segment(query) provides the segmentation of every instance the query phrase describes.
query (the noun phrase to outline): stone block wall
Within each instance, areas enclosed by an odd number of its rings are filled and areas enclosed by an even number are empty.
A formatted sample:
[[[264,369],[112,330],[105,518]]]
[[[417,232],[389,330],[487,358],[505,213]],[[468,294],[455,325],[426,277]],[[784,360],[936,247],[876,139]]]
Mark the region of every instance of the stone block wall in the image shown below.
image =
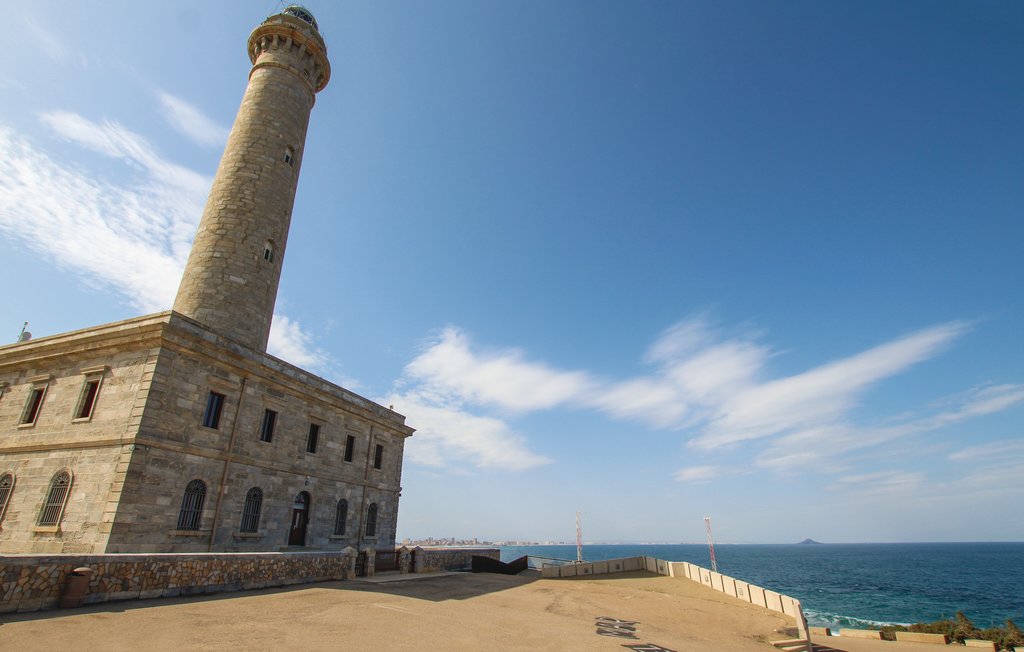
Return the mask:
[[[277,550],[288,547],[295,497],[301,492],[308,494],[310,508],[305,547],[338,550],[348,547],[394,547],[405,439],[413,433],[401,415],[273,357],[220,336],[176,313],[166,312],[0,348],[0,475],[11,473],[16,480],[6,511],[0,511],[0,553],[97,553],[242,551]],[[65,467],[74,477],[59,527],[41,528],[36,525],[52,477]],[[207,491],[198,530],[176,530],[185,487],[193,479],[203,481]],[[264,493],[257,532],[240,533],[242,509],[247,492],[256,486]],[[87,419],[74,418],[87,379],[96,375],[102,379],[93,414]],[[32,388],[41,382],[47,387],[38,419],[32,424],[19,423]],[[210,390],[226,396],[218,428],[204,428],[202,421]],[[275,409],[279,417],[270,442],[260,440],[260,427],[265,409]],[[340,500],[348,502],[344,531],[336,533],[335,515]],[[369,505],[377,506],[376,535],[365,536]],[[311,422],[320,426],[316,451],[306,450]],[[374,468],[374,453],[377,445],[383,446],[381,469]],[[348,436],[355,442],[351,461],[344,460]]]
[[[169,597],[250,589],[351,578],[355,552],[350,550],[335,552],[310,552],[217,554],[88,555],[16,556],[0,557],[0,613],[54,608],[58,605],[70,572],[82,566],[93,569],[84,604],[142,598]]]
[[[417,547],[412,550],[413,572],[419,573],[442,571],[470,570],[473,556],[482,556],[500,561],[500,550],[496,548],[427,548]]]
[[[15,480],[6,511],[0,514],[0,553],[102,552],[120,496],[138,422],[145,403],[159,345],[160,318],[151,316],[0,347],[0,475],[11,474]],[[53,475],[65,469],[71,472],[72,482],[59,527],[36,527]],[[22,424],[25,407],[34,388],[45,389],[35,422]],[[90,415],[78,417],[87,381],[100,381]]]

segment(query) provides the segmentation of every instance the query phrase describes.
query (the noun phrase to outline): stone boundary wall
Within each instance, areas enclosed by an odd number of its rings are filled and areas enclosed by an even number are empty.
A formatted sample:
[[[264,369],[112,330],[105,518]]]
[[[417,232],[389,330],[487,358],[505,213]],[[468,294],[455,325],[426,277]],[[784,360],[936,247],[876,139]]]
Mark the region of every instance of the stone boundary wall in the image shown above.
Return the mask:
[[[500,561],[500,549],[494,548],[429,548],[415,547],[412,552],[413,568],[413,573],[422,573],[440,571],[455,571],[468,570],[472,567],[472,556],[483,556]]]
[[[641,556],[611,560],[561,565],[545,565],[542,569],[542,578],[562,578],[644,570],[662,575],[690,580],[754,605],[793,617],[797,623],[798,636],[806,651],[811,650],[809,629],[799,600],[704,568],[688,562],[670,562],[647,556]]]
[[[323,581],[354,578],[356,554],[352,548],[341,551],[242,553],[137,554],[82,555],[65,554],[0,556],[0,613],[33,611],[57,607],[71,572],[80,567],[89,567],[92,571],[83,603],[88,604],[119,600],[140,599],[232,591]]]

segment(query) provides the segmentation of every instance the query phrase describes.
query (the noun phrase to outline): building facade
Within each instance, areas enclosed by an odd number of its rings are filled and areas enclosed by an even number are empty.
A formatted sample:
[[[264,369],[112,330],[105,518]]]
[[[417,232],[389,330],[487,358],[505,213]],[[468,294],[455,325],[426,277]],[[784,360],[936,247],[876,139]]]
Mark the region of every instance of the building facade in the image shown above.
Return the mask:
[[[214,181],[172,311],[0,347],[0,553],[251,551],[301,548],[394,547],[405,438],[414,433],[401,415],[270,355],[265,351],[282,265],[309,117],[317,93],[329,82],[330,67],[315,19],[304,7],[293,5],[263,22],[249,37],[250,80]]]

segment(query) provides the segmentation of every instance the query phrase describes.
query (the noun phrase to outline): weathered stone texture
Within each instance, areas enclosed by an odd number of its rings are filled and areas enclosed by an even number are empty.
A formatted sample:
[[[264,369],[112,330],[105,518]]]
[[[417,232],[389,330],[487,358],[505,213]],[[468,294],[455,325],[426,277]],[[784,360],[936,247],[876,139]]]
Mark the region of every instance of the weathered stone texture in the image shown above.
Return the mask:
[[[313,27],[291,16],[278,15],[267,19],[250,37],[249,50],[254,67],[206,204],[173,309],[208,326],[215,331],[260,351],[266,348],[287,239],[307,128],[315,94],[325,84],[329,69],[324,43]],[[270,243],[270,255],[264,256],[264,247]]]
[[[211,190],[175,303],[175,310],[0,348],[0,475],[10,473],[17,479],[6,511],[0,510],[0,552],[185,552],[274,550],[296,544],[323,549],[394,548],[405,437],[413,434],[401,415],[265,353],[309,119],[316,94],[331,76],[325,45],[315,26],[285,11],[265,20],[250,36],[247,50],[254,67]],[[52,477],[64,468],[74,476],[58,525],[37,525]],[[206,488],[197,530],[187,519],[179,523],[185,488],[194,479]],[[245,495],[254,487],[263,492],[256,532],[240,532]],[[204,427],[203,418],[211,391],[224,396],[223,410],[216,427]],[[86,382],[101,379],[94,411],[86,418],[78,418]],[[38,418],[22,424],[33,389],[46,389]],[[267,410],[276,411],[276,424],[269,441],[260,440],[261,423]],[[292,528],[304,520],[294,507],[299,496],[308,504],[308,525]],[[310,423],[320,426],[316,451],[307,450]],[[335,516],[341,499],[348,505],[343,527],[336,527]],[[367,514],[376,509],[376,532],[367,532]],[[344,460],[348,436],[356,441],[351,461]],[[376,446],[384,447],[381,469],[373,464]]]
[[[415,547],[412,552],[414,573],[420,573],[440,571],[466,570],[472,567],[472,556],[483,556],[500,561],[500,550],[495,548],[429,548]]]
[[[16,484],[0,529],[0,552],[180,552],[216,550],[275,550],[287,546],[293,498],[302,490],[312,499],[305,545],[325,549],[370,545],[382,549],[394,547],[405,437],[412,433],[402,416],[273,357],[234,343],[171,311],[68,334],[0,348],[0,382],[8,383],[0,402],[0,473],[13,472]],[[65,467],[75,476],[58,531],[40,531],[35,525],[52,476]],[[199,531],[179,532],[176,528],[185,485],[194,478],[205,482],[207,493]],[[93,417],[86,422],[72,419],[84,379],[80,370],[106,366]],[[25,428],[17,424],[33,382],[42,368],[51,378],[36,424]],[[238,532],[245,495],[254,486],[264,491],[259,530],[253,534]],[[211,389],[227,396],[218,429],[202,427],[202,415]],[[272,441],[260,441],[260,424],[266,408],[279,412]],[[335,509],[342,498],[348,502],[345,534],[335,535]],[[371,503],[378,506],[377,534],[365,537],[365,515]],[[316,453],[306,451],[310,421],[321,425]],[[343,460],[348,435],[355,436],[355,453],[350,463]],[[378,443],[384,447],[382,469],[373,468],[373,450]],[[135,340],[117,340],[112,336],[134,323]]]
[[[348,579],[352,577],[353,550],[330,552],[215,554],[89,555],[17,556],[0,558],[0,613],[31,611],[56,607],[65,588],[68,576],[75,568],[88,567],[92,572],[84,602],[88,604],[117,600],[177,596],[260,588],[310,582]]]

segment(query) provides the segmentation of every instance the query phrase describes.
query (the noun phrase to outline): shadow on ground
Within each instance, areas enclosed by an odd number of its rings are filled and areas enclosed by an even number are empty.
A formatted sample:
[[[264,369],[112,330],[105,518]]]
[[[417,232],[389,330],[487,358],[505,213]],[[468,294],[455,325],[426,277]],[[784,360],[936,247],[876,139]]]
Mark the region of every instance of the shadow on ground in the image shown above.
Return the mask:
[[[181,604],[188,604],[243,599],[248,597],[285,594],[314,590],[347,591],[393,595],[436,602],[468,599],[525,585],[541,579],[538,571],[525,571],[517,575],[507,575],[467,572],[394,575],[385,572],[369,580],[359,579],[332,581],[250,590],[200,594],[185,596],[113,601],[88,605],[73,609],[56,609],[0,615],[0,626],[8,622],[19,622],[50,619],[79,614],[116,613]],[[624,577],[644,577],[649,573],[627,573]]]

